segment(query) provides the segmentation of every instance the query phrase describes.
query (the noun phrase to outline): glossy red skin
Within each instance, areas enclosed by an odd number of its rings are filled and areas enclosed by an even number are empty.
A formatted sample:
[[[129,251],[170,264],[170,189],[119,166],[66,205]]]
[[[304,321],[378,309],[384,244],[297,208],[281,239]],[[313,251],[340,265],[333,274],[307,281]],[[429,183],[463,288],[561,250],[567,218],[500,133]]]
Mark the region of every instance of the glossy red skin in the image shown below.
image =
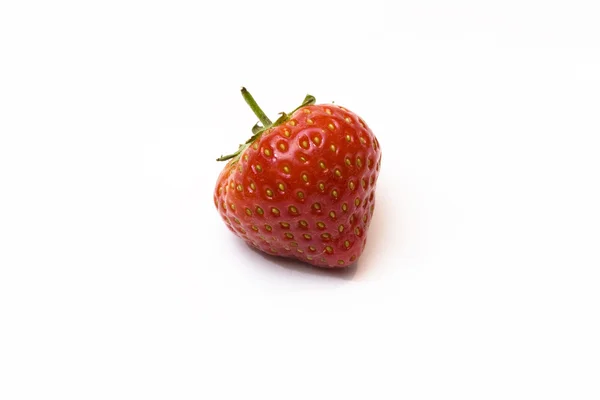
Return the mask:
[[[319,267],[345,267],[354,263],[363,252],[375,204],[375,189],[381,161],[381,151],[378,141],[363,120],[353,113],[337,105],[312,105],[299,108],[286,123],[268,130],[240,155],[239,159],[233,159],[227,164],[217,180],[214,196],[215,205],[229,229],[252,246],[268,254],[295,258]],[[321,140],[315,141],[317,135]]]

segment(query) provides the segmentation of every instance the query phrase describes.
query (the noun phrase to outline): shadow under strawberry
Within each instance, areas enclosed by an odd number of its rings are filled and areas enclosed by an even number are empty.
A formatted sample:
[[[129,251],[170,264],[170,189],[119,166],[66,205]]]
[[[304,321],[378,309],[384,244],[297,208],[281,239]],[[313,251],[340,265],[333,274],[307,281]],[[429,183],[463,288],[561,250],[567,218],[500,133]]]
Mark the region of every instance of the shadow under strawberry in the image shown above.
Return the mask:
[[[301,261],[297,259],[271,255],[263,252],[248,244],[247,247],[267,261],[284,268],[313,275],[322,276],[334,277],[346,280],[353,280],[359,267],[359,261],[344,268],[327,268],[317,267]]]

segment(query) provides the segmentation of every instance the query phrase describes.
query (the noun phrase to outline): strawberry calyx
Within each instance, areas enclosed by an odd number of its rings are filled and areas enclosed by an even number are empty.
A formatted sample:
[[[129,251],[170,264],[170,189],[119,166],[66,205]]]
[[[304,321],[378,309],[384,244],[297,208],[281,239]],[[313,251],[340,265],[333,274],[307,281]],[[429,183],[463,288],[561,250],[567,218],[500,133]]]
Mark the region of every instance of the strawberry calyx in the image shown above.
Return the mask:
[[[259,106],[251,94],[247,91],[245,87],[241,87],[241,92],[242,96],[253,112],[257,116],[259,120],[252,128],[252,135],[244,144],[240,144],[237,151],[228,155],[219,157],[216,161],[224,161],[233,159],[232,163],[238,160],[241,153],[256,140],[261,137],[263,133],[274,127],[278,126],[288,121],[291,115],[299,109],[306,106],[314,104],[316,100],[314,96],[307,94],[301,105],[296,108],[290,113],[280,112],[279,116],[275,122],[272,122]]]

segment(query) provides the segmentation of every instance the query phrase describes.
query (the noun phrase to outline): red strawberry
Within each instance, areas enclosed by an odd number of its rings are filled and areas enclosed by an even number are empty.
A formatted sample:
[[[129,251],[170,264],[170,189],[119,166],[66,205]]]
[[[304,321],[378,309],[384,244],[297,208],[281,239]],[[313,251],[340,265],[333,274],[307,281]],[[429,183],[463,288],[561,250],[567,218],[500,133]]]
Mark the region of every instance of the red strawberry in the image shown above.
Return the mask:
[[[335,105],[314,105],[315,99],[308,95],[303,104],[289,115],[284,113],[274,124],[269,120],[246,90],[242,87],[242,94],[263,125],[255,125],[252,138],[231,156],[221,157],[218,161],[230,160],[218,178],[214,195],[215,205],[228,228],[249,244],[266,253],[294,258],[321,267],[345,267],[356,261],[365,247],[367,232],[374,211],[375,189],[381,161],[381,151],[378,141],[362,119],[345,108]]]

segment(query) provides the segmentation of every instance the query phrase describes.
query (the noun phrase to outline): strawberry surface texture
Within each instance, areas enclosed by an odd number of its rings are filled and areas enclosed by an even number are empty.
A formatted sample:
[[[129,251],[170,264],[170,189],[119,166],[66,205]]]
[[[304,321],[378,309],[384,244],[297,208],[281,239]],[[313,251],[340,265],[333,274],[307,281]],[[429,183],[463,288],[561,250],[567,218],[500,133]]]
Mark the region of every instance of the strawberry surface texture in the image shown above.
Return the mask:
[[[228,161],[217,181],[214,194],[214,203],[223,221],[232,232],[257,249],[271,255],[294,258],[319,267],[346,267],[356,262],[365,248],[369,226],[375,209],[375,190],[381,163],[381,151],[378,140],[368,126],[359,116],[343,107],[332,104],[315,105],[313,96],[307,96],[301,106],[289,114],[281,113],[281,117],[273,123],[265,115],[248,92],[242,87],[242,94],[261,122],[254,127],[252,136],[236,153],[218,160]]]

